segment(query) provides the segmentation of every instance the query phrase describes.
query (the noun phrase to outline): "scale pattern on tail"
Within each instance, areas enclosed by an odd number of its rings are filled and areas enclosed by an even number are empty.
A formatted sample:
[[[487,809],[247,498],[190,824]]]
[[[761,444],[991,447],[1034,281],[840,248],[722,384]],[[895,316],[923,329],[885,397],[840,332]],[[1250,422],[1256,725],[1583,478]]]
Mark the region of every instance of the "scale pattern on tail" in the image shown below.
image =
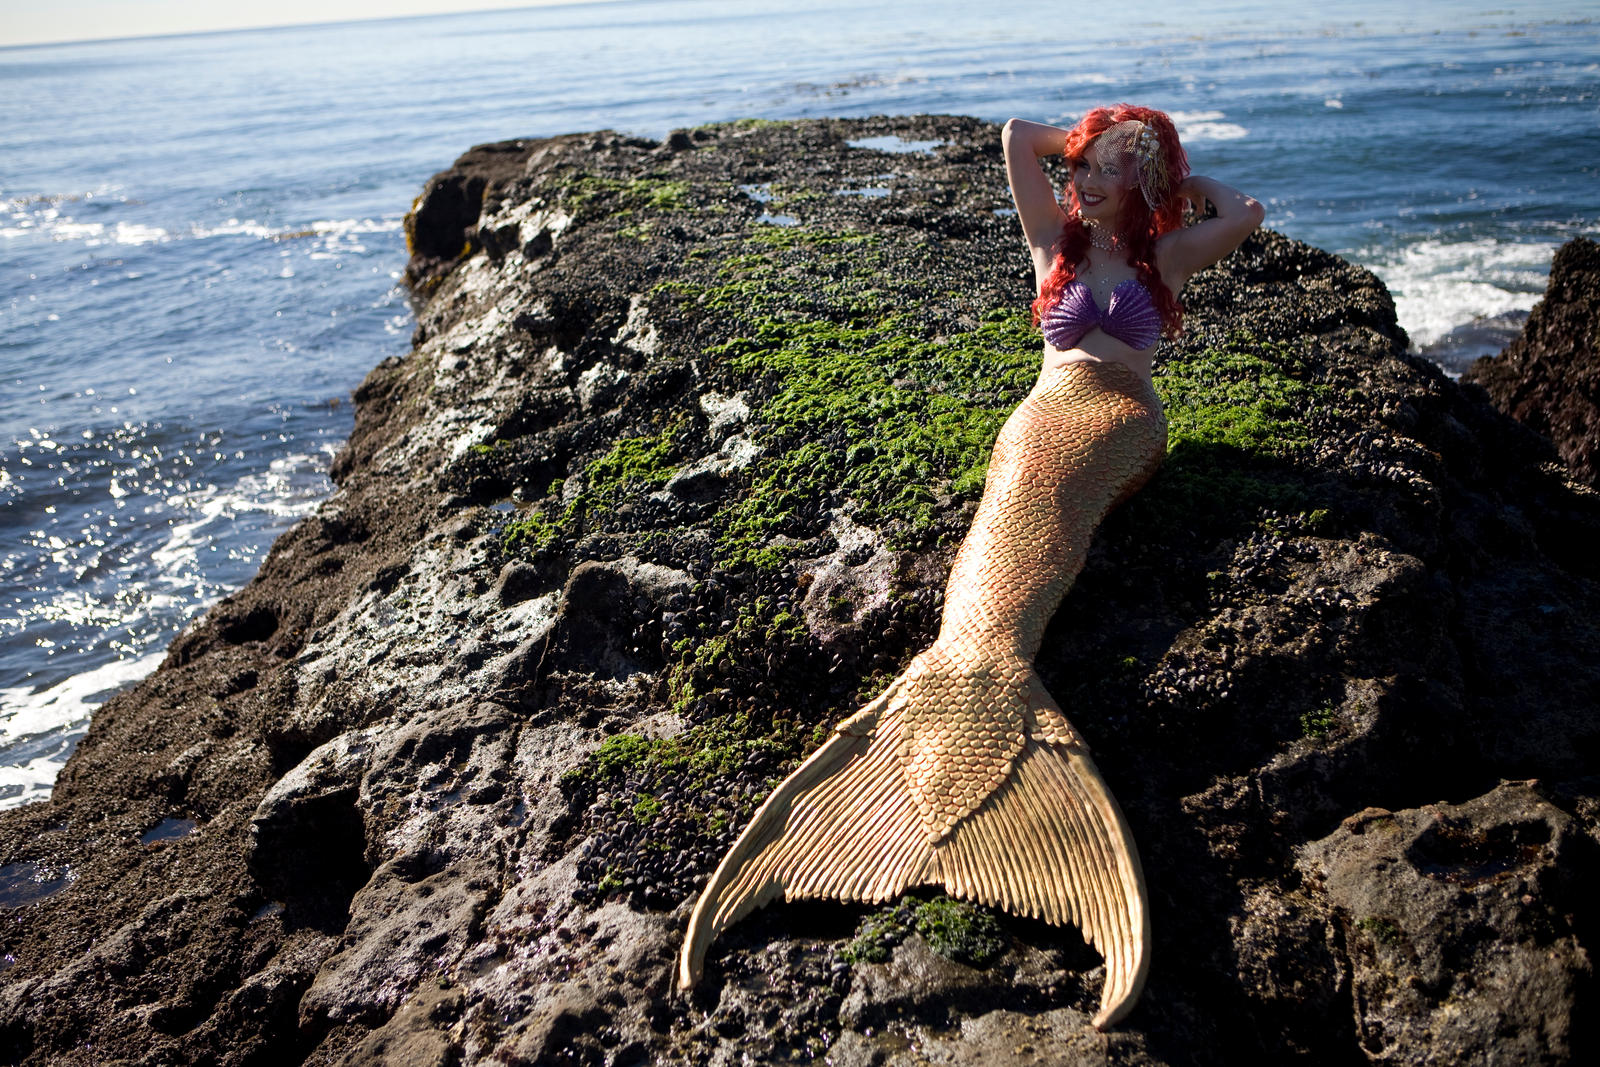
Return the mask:
[[[1073,362],[1045,373],[999,434],[977,514],[952,568],[940,636],[879,697],[841,724],[833,737],[776,789],[714,873],[692,915],[680,965],[680,985],[695,984],[709,943],[721,929],[778,896],[880,902],[916,885],[938,885],[954,896],[1057,924],[1073,924],[1107,959],[1107,976],[1095,1025],[1109,1025],[1132,1007],[1148,967],[1149,925],[1142,874],[1125,821],[1078,733],[1041,683],[1032,666],[1047,624],[1083,564],[1091,535],[1107,512],[1146,481],[1165,453],[1166,423],[1150,383],[1121,363]]]

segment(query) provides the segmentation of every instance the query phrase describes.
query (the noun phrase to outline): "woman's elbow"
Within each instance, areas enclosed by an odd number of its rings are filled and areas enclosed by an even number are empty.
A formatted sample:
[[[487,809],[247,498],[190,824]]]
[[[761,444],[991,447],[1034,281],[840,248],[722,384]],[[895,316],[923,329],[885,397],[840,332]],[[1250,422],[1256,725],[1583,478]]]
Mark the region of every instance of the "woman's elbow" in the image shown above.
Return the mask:
[[[1242,242],[1260,227],[1265,217],[1264,207],[1256,200],[1247,196],[1242,196],[1237,210],[1228,212],[1228,220],[1231,224],[1230,229],[1234,235],[1236,243]]]
[[[1011,118],[1002,126],[1000,139],[1002,151],[1009,163],[1015,153],[1020,159],[1024,154],[1022,146],[1027,143],[1025,138],[1027,132],[1025,119]]]

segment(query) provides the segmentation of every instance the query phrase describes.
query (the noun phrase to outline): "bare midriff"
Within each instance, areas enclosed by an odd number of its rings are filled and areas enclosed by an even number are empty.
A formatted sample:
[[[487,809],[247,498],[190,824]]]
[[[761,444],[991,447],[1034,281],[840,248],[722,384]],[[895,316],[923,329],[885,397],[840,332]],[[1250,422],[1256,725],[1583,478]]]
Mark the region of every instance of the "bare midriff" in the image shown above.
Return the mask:
[[[1154,347],[1138,351],[1095,327],[1084,335],[1078,346],[1066,351],[1059,350],[1046,343],[1043,350],[1042,374],[1074,362],[1116,362],[1128,366],[1148,382],[1152,379]]]

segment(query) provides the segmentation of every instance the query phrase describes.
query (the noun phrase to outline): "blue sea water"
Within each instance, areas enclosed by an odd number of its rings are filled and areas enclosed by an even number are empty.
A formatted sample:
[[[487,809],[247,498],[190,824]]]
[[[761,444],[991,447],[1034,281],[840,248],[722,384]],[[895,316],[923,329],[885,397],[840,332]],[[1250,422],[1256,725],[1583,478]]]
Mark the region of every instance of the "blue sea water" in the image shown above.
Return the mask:
[[[672,128],[739,118],[945,112],[1068,123],[1090,106],[1124,99],[1165,108],[1177,118],[1195,168],[1249,191],[1268,205],[1268,225],[1372,266],[1395,292],[1401,318],[1419,349],[1451,370],[1504,344],[1541,291],[1554,248],[1573,235],[1600,231],[1600,32],[1590,0],[1484,6],[1450,1],[1327,3],[1309,18],[1263,0],[1208,4],[1137,0],[1094,8],[1032,2],[991,7],[947,0],[861,5],[833,0],[627,0],[476,14],[0,50],[0,383],[0,807],[43,798],[98,702],[158,664],[167,641],[211,601],[248,581],[275,537],[327,495],[326,465],[352,424],[347,396],[372,364],[408,349],[411,313],[397,281],[406,257],[400,220],[426,179],[473,143],[607,127],[659,138]]]

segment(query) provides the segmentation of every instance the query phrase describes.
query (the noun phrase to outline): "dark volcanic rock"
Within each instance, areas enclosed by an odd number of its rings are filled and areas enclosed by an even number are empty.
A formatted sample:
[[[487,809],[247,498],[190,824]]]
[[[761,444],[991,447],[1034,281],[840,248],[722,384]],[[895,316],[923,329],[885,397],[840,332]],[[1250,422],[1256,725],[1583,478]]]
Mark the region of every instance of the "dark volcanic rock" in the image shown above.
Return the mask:
[[[1496,407],[1552,440],[1562,459],[1576,477],[1592,485],[1600,485],[1600,243],[1580,237],[1569,242],[1556,252],[1545,297],[1534,308],[1519,337],[1498,355],[1477,360],[1462,378],[1486,388]]]
[[[457,260],[482,246],[478,225],[479,217],[499,206],[498,195],[508,181],[520,174],[531,150],[530,142],[514,141],[477,146],[460,157],[451,169],[430,179],[404,222],[410,260],[405,271],[405,282],[417,293],[429,292]]]
[[[1396,813],[1372,808],[1349,817],[1331,836],[1304,848],[1301,864],[1334,907],[1338,935],[1348,950],[1358,1038],[1365,1053],[1380,1061],[1406,1057],[1407,1048],[1429,1047],[1438,1061],[1455,1063],[1571,1061],[1574,1024],[1582,1007],[1574,998],[1591,966],[1576,932],[1576,915],[1587,906],[1587,892],[1572,878],[1593,862],[1566,854],[1595,847],[1562,811],[1525,784],[1507,784],[1462,805],[1439,804]]]
[[[972,516],[993,434],[1035,376],[1040,342],[1026,320],[1030,273],[1007,203],[996,128],[971,119],[915,117],[709,126],[653,143],[602,133],[481,147],[429,184],[410,221],[417,347],[368,375],[330,501],[276,544],[257,578],[177,639],[160,671],[102,707],[49,802],[0,816],[0,877],[6,884],[0,1058],[16,1063],[920,1063],[1581,1062],[1596,1055],[1592,917],[1582,905],[1600,841],[1597,498],[1568,481],[1536,437],[1407,354],[1388,294],[1370,272],[1270,232],[1189,283],[1185,334],[1161,348],[1157,371],[1173,440],[1163,471],[1106,524],[1039,657],[1044,679],[1090,741],[1133,826],[1153,894],[1154,962],[1145,998],[1116,1034],[1087,1030],[1104,968],[1076,933],[920,894],[883,907],[777,903],[726,932],[692,994],[672,991],[673,961],[696,892],[770,786],[933,637],[949,558]]]

